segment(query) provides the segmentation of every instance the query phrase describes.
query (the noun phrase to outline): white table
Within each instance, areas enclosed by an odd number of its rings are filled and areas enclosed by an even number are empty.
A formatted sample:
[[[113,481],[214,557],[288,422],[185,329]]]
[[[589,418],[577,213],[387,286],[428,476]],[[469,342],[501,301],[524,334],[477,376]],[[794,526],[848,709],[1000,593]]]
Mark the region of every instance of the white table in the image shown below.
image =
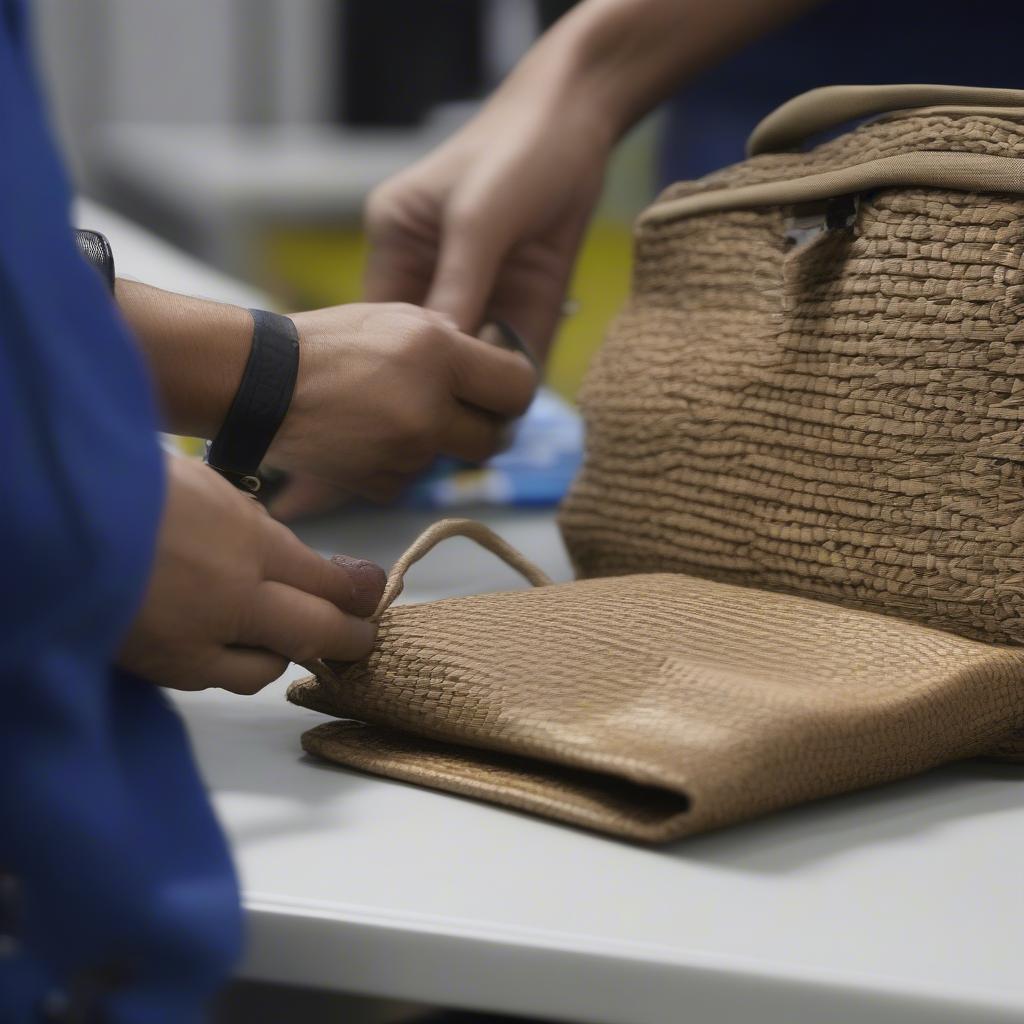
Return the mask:
[[[355,773],[304,758],[299,734],[322,717],[283,702],[284,679],[252,699],[211,692],[176,697],[241,871],[251,936],[243,977],[368,994],[590,1022],[720,1024],[835,1024],[857,1022],[978,1024],[1024,1020],[1024,774],[1009,767],[976,764],[951,767],[911,781],[816,804],[663,849],[641,848],[474,802]],[[301,532],[318,549],[347,551],[388,563],[415,533],[423,517],[394,513],[328,520]],[[511,572],[460,540],[413,570],[406,599],[517,585]],[[559,578],[569,575],[550,516],[495,512],[491,525]]]

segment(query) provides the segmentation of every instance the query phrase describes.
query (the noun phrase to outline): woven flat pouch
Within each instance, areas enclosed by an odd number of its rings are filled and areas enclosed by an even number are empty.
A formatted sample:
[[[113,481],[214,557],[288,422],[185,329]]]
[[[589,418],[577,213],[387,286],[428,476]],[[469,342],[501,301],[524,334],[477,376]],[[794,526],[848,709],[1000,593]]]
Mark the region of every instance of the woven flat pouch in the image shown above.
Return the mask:
[[[450,520],[432,526],[395,565],[378,611],[379,639],[373,655],[357,664],[320,663],[314,676],[291,685],[289,700],[346,720],[324,722],[301,737],[306,752],[351,767],[495,802],[630,839],[661,842],[737,822],[784,806],[909,775],[944,762],[985,753],[1012,757],[1024,754],[1024,649],[992,645],[885,616],[673,573],[628,575],[555,585],[478,522]],[[409,567],[441,540],[459,534],[474,538],[520,570],[535,588],[391,607]]]
[[[786,104],[754,130],[747,160],[699,181],[672,186],[639,218],[633,293],[592,367],[581,394],[587,441],[585,464],[561,512],[562,532],[580,576],[669,571],[823,599],[905,618],[976,638],[1011,644],[1024,642],[1024,92],[931,86],[818,89]],[[838,123],[882,111],[890,112],[804,152],[795,149],[801,141]]]

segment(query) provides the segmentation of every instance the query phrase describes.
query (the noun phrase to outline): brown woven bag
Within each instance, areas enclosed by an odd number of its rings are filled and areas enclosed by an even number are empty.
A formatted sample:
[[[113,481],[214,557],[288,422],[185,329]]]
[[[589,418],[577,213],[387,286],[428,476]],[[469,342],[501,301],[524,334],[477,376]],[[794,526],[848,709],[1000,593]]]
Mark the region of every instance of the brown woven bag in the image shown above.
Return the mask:
[[[1024,317],[1024,93],[925,86],[817,90],[781,108],[754,131],[750,160],[693,184],[673,187],[640,219],[634,292],[584,385],[587,461],[560,518],[580,575],[591,578],[554,586],[479,524],[443,523],[428,531],[395,566],[381,607],[378,649],[357,666],[323,665],[288,693],[296,703],[358,721],[329,721],[302,737],[306,750],[347,765],[487,799],[631,838],[660,841],[714,828],[790,804],[903,776],[951,760],[983,753],[1024,759],[1024,455]],[[537,588],[389,609],[409,565],[441,538],[466,532],[521,569]],[[890,108],[899,110],[804,153],[771,153],[840,121]]]
[[[561,512],[562,533],[582,576],[667,570],[840,602],[1003,643],[1024,642],[1024,92],[928,86],[821,89],[797,98],[766,119],[751,136],[751,159],[694,183],[672,186],[639,218],[633,294],[592,367],[580,397],[587,428],[586,462]],[[863,125],[808,152],[773,152],[846,117],[926,103]]]

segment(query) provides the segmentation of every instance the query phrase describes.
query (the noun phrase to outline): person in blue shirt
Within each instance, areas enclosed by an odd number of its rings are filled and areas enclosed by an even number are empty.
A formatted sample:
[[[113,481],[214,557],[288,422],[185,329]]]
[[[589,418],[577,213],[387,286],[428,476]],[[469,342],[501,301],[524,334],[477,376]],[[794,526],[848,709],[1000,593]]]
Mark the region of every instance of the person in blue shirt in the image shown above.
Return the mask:
[[[254,328],[247,312],[118,280],[116,302],[74,247],[69,219],[70,189],[48,129],[33,70],[24,0],[0,0],[0,958],[0,1021],[188,1022],[201,1019],[205,1002],[235,964],[242,938],[237,884],[228,851],[198,779],[181,725],[155,685],[253,692],[281,674],[289,660],[361,658],[373,644],[372,613],[384,583],[380,568],[352,558],[323,559],[207,466],[161,453],[158,427],[213,436],[237,389]],[[529,360],[459,333],[444,316],[399,305],[357,305],[293,316],[299,339],[299,381],[270,452],[276,464],[309,472],[357,494],[386,495],[438,451],[482,458],[499,443],[503,418],[523,411],[536,384]]]

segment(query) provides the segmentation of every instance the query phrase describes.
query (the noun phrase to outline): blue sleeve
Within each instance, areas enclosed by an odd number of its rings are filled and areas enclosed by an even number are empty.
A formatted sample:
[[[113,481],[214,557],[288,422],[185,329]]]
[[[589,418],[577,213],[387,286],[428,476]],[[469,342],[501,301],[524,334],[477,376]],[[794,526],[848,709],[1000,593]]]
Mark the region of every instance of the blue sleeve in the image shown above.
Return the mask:
[[[10,937],[0,940],[0,1021],[36,1020],[48,991],[88,991],[109,1022],[175,1022],[199,1019],[201,1003],[230,967],[239,949],[240,924],[236,881],[226,848],[196,773],[181,726],[154,686],[115,671],[111,661],[145,591],[163,502],[163,472],[151,391],[139,356],[98,276],[77,256],[69,225],[69,189],[46,126],[30,65],[22,0],[0,0],[0,874],[8,874],[0,899],[18,902]]]

